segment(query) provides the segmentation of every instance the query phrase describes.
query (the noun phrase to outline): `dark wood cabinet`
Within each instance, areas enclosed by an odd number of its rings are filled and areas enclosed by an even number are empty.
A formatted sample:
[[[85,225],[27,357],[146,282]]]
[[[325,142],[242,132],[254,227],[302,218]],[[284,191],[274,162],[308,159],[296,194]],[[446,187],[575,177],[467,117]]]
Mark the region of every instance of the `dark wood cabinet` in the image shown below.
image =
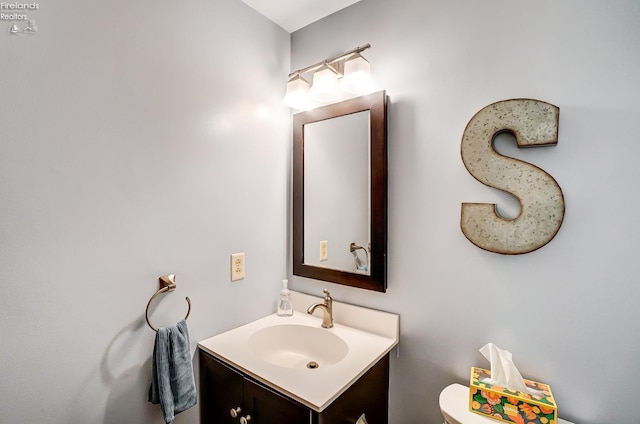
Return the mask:
[[[285,397],[244,375],[200,349],[200,400],[201,424],[235,424],[247,422],[247,424],[271,423],[290,424],[305,424],[310,422],[310,410],[306,407]]]
[[[200,348],[199,352],[200,368],[200,407],[202,424],[355,424],[359,417],[364,413],[368,424],[388,424],[389,354],[386,355],[322,412],[317,412],[300,403],[277,392],[217,359]]]

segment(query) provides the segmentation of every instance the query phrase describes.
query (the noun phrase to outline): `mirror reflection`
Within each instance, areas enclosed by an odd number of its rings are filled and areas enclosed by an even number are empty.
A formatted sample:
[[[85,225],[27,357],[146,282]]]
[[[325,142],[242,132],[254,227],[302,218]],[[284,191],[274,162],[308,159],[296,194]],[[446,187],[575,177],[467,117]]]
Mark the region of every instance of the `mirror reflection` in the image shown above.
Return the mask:
[[[370,268],[368,247],[370,242],[370,113],[368,110],[304,125],[304,193],[304,238],[305,264],[340,270],[369,274]]]

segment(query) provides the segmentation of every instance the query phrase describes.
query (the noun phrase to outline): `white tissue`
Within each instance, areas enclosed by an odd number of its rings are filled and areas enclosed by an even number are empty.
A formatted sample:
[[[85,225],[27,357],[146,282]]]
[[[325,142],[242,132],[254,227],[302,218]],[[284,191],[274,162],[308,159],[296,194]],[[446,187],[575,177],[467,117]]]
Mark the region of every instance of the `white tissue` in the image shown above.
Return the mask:
[[[488,343],[479,350],[482,355],[490,362],[491,370],[491,378],[483,381],[492,384],[534,395],[539,395],[541,392],[531,388],[527,387],[519,371],[513,362],[511,352],[499,348],[492,343]]]

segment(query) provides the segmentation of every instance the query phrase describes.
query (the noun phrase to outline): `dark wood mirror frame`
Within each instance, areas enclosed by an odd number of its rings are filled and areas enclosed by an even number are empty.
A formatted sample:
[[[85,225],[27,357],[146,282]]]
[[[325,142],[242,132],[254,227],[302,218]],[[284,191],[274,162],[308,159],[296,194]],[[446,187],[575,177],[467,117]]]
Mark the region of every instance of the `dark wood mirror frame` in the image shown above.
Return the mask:
[[[386,292],[387,284],[387,117],[386,106],[387,100],[385,92],[382,91],[293,115],[293,274],[299,276],[382,292]],[[370,110],[371,183],[370,190],[371,207],[370,226],[371,243],[370,260],[370,275],[309,265],[305,265],[304,258],[304,126],[311,123],[359,112]]]

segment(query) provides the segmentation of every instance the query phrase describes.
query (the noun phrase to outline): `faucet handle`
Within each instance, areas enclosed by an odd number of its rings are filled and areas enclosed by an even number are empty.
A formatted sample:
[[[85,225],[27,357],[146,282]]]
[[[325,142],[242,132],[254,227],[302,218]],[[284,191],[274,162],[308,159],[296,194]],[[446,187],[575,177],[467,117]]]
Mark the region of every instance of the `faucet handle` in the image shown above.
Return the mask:
[[[328,289],[324,288],[323,291],[324,294],[326,295],[324,296],[330,298],[331,297],[330,293]]]

